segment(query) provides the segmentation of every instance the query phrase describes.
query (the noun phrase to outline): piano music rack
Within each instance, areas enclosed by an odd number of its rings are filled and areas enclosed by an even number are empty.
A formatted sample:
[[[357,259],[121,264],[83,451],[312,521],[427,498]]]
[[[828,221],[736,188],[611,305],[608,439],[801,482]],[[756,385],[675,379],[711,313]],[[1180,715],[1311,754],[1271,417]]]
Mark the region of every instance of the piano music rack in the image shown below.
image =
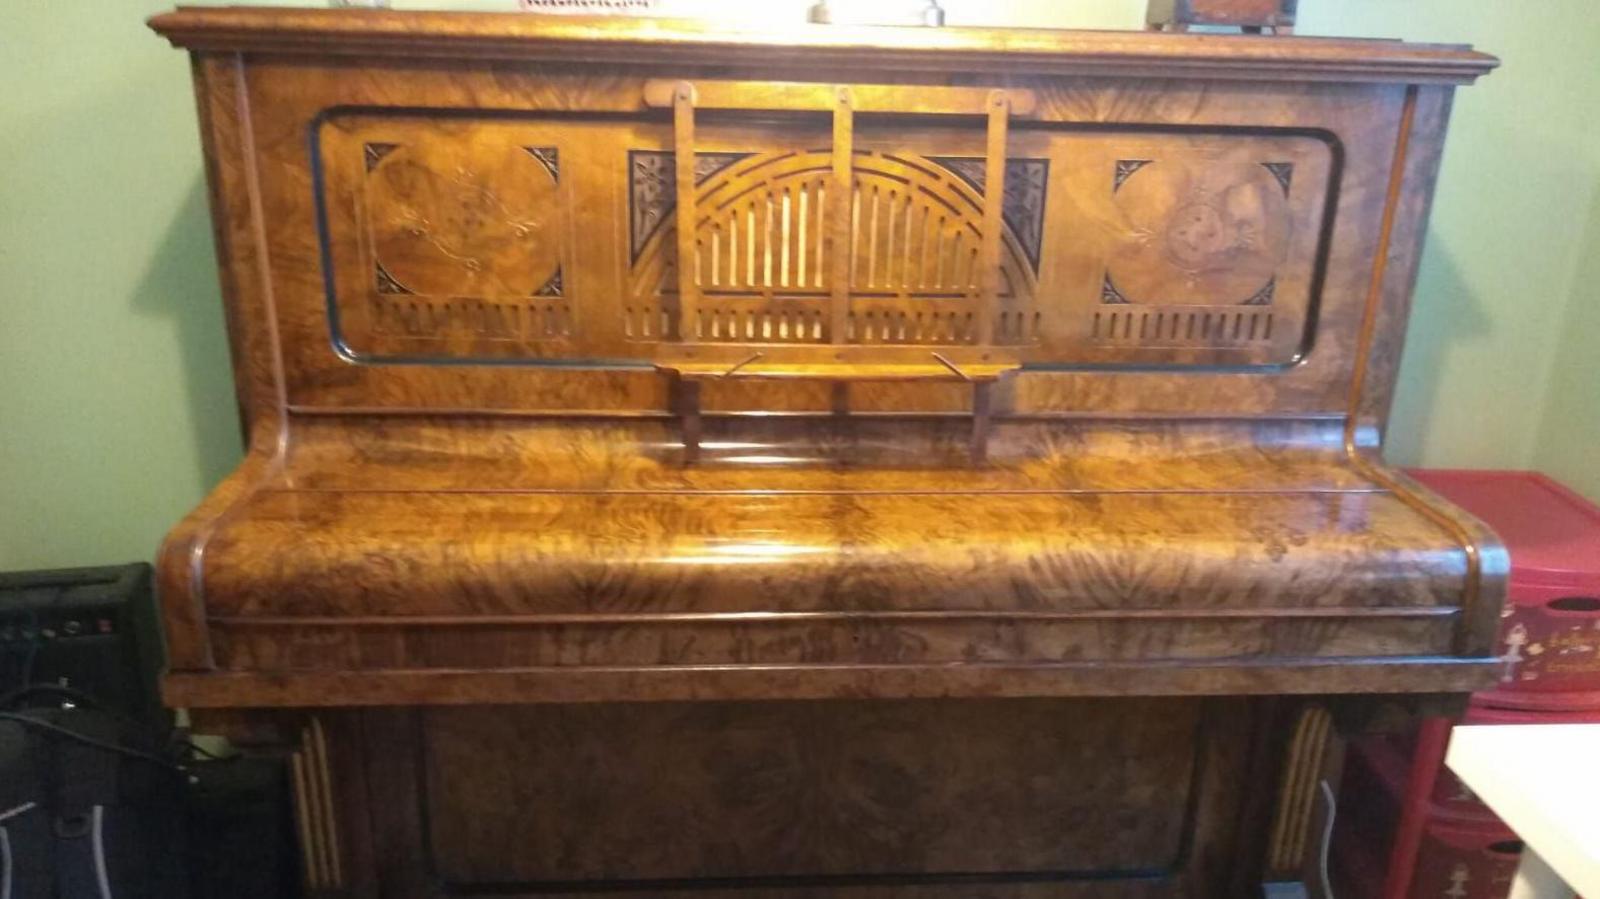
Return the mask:
[[[1029,116],[1037,105],[1031,91],[953,87],[841,86],[776,82],[654,81],[647,82],[644,93],[647,106],[672,109],[674,129],[677,258],[696,262],[677,266],[676,340],[663,342],[654,359],[655,367],[672,378],[674,411],[681,419],[686,463],[698,459],[702,381],[750,378],[830,381],[835,384],[835,413],[848,413],[848,384],[870,381],[959,381],[972,385],[971,462],[980,466],[986,458],[993,383],[1022,364],[1019,349],[997,343],[995,323],[1000,313],[1001,259],[1008,131],[1012,115]],[[977,259],[978,289],[970,299],[972,328],[946,339],[884,345],[855,340],[848,320],[857,288],[854,277],[861,224],[857,204],[835,202],[827,211],[824,254],[828,261],[828,306],[811,342],[714,341],[702,303],[706,293],[698,231],[704,217],[696,172],[696,109],[739,111],[822,112],[832,114],[831,185],[834,197],[855,197],[853,134],[856,113],[984,117],[986,121],[985,184]],[[893,302],[912,309],[918,301],[902,292]],[[769,283],[765,302],[775,302]]]

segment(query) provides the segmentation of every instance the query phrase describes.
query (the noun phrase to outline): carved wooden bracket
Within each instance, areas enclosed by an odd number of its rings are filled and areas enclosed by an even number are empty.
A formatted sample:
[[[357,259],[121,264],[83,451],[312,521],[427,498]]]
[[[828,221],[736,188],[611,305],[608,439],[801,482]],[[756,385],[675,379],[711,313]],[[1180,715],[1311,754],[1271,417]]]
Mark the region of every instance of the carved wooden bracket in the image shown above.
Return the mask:
[[[994,347],[947,347],[933,350],[917,347],[823,347],[768,347],[761,349],[722,345],[696,345],[664,348],[656,357],[655,367],[672,378],[672,411],[680,418],[686,463],[698,461],[701,426],[700,386],[703,382],[739,378],[830,381],[836,385],[835,414],[848,414],[848,383],[867,381],[958,381],[972,385],[970,457],[973,466],[985,464],[992,416],[992,387],[1001,377],[1022,367],[1017,351]]]

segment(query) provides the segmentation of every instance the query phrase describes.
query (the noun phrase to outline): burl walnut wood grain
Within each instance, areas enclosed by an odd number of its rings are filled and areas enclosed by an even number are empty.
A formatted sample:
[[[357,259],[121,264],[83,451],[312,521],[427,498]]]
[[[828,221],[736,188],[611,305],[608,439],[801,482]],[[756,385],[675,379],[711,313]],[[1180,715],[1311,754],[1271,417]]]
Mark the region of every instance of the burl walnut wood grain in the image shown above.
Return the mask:
[[[167,537],[158,568],[171,663],[166,696],[243,734],[326,732],[338,850],[316,869],[354,896],[526,895],[991,896],[1242,896],[1266,874],[1314,870],[1309,830],[1321,739],[1323,697],[1459,693],[1488,683],[1507,558],[1485,527],[1382,464],[1381,447],[1453,91],[1496,64],[1468,48],[1375,41],[1029,31],[802,28],[763,34],[681,23],[391,11],[179,9],[151,25],[191,53],[248,459]]]
[[[1496,548],[1474,524],[1396,480],[1369,458],[1385,410],[1450,88],[1436,85],[1441,63],[1485,67],[1466,50],[1295,40],[1303,80],[1281,80],[1274,43],[1156,36],[1050,38],[1088,69],[1065,76],[1021,49],[1040,35],[1007,35],[1006,93],[915,87],[926,75],[881,73],[871,52],[830,75],[856,108],[842,133],[829,89],[734,66],[710,78],[676,60],[602,70],[555,61],[575,41],[635,45],[645,61],[690,33],[632,35],[607,24],[421,15],[412,31],[472,43],[489,60],[488,22],[529,54],[520,60],[352,68],[342,51],[427,41],[395,31],[396,16],[189,10],[155,24],[194,48],[242,400],[252,431],[252,461],[170,539],[161,565],[175,670],[384,672],[583,665],[1048,662],[1415,658],[1484,652],[1498,600]],[[1020,342],[1025,368],[997,386],[980,467],[972,466],[971,390],[959,384],[707,382],[692,453],[650,356],[685,336],[673,321],[673,221],[696,221],[696,342],[849,341],[895,353],[982,337]],[[988,248],[996,216],[1005,224],[998,308],[1026,325],[971,321],[988,276],[947,262]],[[1102,80],[1130,58],[1182,47],[1213,81]],[[674,84],[687,89],[697,194],[672,187],[673,128],[651,109],[670,104]],[[810,149],[848,139],[852,209],[825,211],[840,163]],[[248,34],[264,48],[292,33],[303,50],[242,57],[206,49]],[[944,65],[981,72],[980,33],[955,32]],[[847,331],[828,337],[818,316],[848,271]],[[814,108],[837,119],[745,120],[738,109]],[[900,108],[934,114],[887,131],[871,114]],[[981,186],[991,174],[1006,178],[1004,215]],[[672,197],[692,195],[696,216],[673,218]],[[884,53],[905,53],[906,34],[883,31]],[[809,414],[791,419],[727,416],[744,411]],[[938,617],[864,621],[888,611]],[[735,52],[742,38],[699,33]]]
[[[442,879],[456,883],[580,880],[1009,871],[1167,871],[1181,861],[1185,828],[1182,799],[1201,786],[1194,782],[1201,709],[1191,703],[1168,701],[1064,704],[1039,701],[923,703],[675,704],[436,710],[424,714],[424,738],[431,767],[429,827]],[[1090,781],[1079,776],[1109,749],[1123,763]],[[601,780],[569,776],[578,765],[619,775]],[[1102,826],[1090,830],[1076,824],[1091,816]],[[827,791],[815,790],[811,777],[829,780]],[[513,851],[507,839],[527,840],[527,848]],[[785,869],[764,868],[774,858],[787,860]]]
[[[1276,745],[1284,714],[1243,700],[1130,702],[1029,700],[1000,702],[717,703],[361,711],[323,715],[335,740],[336,784],[350,807],[373,822],[351,830],[356,858],[372,852],[391,861],[379,871],[350,877],[356,894],[407,897],[487,891],[500,895],[1006,896],[1231,896],[1231,881],[1260,875],[1252,857],[1264,837],[1235,815],[1237,791],[1251,778],[1273,779],[1277,763],[1262,754]],[[1108,752],[1119,760],[1095,778],[1080,774]]]

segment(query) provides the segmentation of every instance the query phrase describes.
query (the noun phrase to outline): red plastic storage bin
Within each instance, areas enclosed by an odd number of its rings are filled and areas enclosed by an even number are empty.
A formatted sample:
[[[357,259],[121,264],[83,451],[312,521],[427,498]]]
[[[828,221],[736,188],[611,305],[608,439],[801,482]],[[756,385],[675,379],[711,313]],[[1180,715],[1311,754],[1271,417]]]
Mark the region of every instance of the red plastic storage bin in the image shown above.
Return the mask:
[[[1455,899],[1506,899],[1515,876],[1523,845],[1504,825],[1455,823],[1435,818],[1426,827],[1409,893],[1409,897],[1451,897]]]
[[[1506,662],[1500,688],[1478,696],[1486,703],[1502,707],[1555,710],[1600,706],[1600,508],[1550,479],[1527,471],[1414,470],[1411,477],[1483,520],[1500,535],[1510,554],[1509,602],[1502,619],[1498,646]]]
[[[1344,899],[1379,899],[1386,885],[1385,866],[1390,861],[1395,831],[1406,811],[1407,794],[1404,789],[1410,762],[1402,747],[1392,740],[1379,737],[1359,741],[1352,746],[1346,770],[1344,797],[1336,819],[1331,866],[1335,873],[1336,893]],[[1425,800],[1420,811],[1423,821],[1419,843],[1404,876],[1403,896],[1411,899],[1446,897],[1453,899],[1506,899],[1523,847],[1513,832],[1491,815],[1474,819]]]

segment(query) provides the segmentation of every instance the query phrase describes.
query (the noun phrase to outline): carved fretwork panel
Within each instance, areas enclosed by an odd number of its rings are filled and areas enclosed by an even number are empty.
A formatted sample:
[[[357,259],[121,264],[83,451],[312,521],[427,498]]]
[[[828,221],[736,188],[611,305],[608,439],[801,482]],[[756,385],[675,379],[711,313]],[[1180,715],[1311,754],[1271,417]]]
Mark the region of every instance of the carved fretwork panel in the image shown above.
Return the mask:
[[[662,341],[756,344],[829,343],[835,252],[849,252],[849,303],[841,343],[863,345],[962,345],[977,339],[983,280],[979,260],[986,189],[983,121],[975,116],[901,128],[864,116],[855,131],[852,192],[842,200],[834,183],[829,124],[821,115],[751,123],[737,114],[711,118],[697,131],[695,269],[698,315],[690,334],[680,333],[675,159],[670,126],[656,119],[467,117],[420,113],[343,113],[326,117],[316,131],[329,330],[348,355],[369,362],[600,360],[645,364]],[[1044,125],[1018,120],[1007,143],[998,293],[992,342],[1018,347],[1028,365],[1279,366],[1309,350],[1334,164],[1332,149],[1321,138],[1276,132],[1150,131]],[[828,237],[838,203],[849,203],[848,245],[836,248]]]
[[[701,293],[700,317],[691,336],[674,331],[678,287],[673,152],[641,149],[629,153],[631,244],[634,248],[627,335],[635,341],[656,341],[663,334],[706,342],[769,343],[830,342],[826,311],[833,285],[835,248],[827,237],[832,207],[842,201],[832,179],[832,157],[827,149],[798,149],[828,142],[827,134],[794,133],[777,147],[757,145],[739,152],[699,153],[695,279]],[[865,146],[854,153],[854,185],[849,197],[850,308],[843,342],[859,344],[959,344],[973,341],[982,283],[979,261],[985,184],[981,156],[935,157],[925,153],[928,147],[969,144],[973,137],[956,131],[926,139],[921,153],[867,132]],[[1027,344],[1036,336],[1037,311],[1034,306],[1048,172],[1047,159],[1011,159],[1008,164],[999,307],[994,332],[998,343]]]

